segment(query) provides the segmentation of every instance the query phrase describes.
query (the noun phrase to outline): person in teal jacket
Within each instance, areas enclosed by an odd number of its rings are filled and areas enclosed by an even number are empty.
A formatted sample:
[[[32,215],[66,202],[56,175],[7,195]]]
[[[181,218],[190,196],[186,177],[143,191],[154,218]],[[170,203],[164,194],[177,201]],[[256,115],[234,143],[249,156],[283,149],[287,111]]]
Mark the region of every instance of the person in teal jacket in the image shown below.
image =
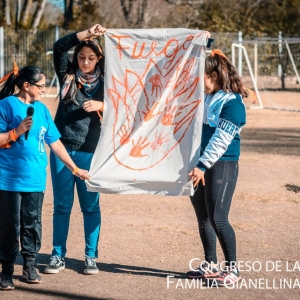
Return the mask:
[[[205,97],[200,158],[197,165],[189,174],[197,189],[191,199],[196,215],[199,227],[200,238],[202,242],[205,258],[198,269],[187,272],[188,278],[205,279],[213,278],[218,286],[231,285],[241,279],[236,262],[236,240],[234,231],[228,220],[229,211],[238,176],[238,162],[240,154],[240,132],[246,121],[246,110],[242,98],[247,95],[245,87],[233,66],[225,55],[219,50],[212,50],[212,54],[206,58],[204,79],[205,91]],[[217,259],[216,250],[216,236],[220,242],[224,255],[224,261],[220,264]]]

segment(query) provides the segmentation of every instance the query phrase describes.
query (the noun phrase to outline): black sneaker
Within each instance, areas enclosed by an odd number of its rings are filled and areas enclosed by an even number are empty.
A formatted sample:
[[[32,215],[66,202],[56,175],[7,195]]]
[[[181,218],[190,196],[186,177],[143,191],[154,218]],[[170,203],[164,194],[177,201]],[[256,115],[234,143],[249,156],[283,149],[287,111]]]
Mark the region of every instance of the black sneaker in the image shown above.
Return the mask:
[[[84,274],[89,275],[97,274],[99,271],[96,264],[95,258],[89,257],[90,256],[85,256],[85,263]]]
[[[26,266],[25,270],[23,267],[23,271],[22,278],[24,279],[29,283],[37,284],[41,282],[41,277],[38,273],[34,265],[33,265]]]
[[[200,267],[193,271],[191,271],[187,272],[187,277],[190,279],[206,279],[215,278],[219,276],[220,274],[220,272],[217,266],[213,266],[207,262],[203,262],[200,266]]]
[[[58,256],[51,256],[49,265],[45,268],[44,272],[47,274],[56,274],[60,272],[58,271],[65,269],[65,263],[64,258],[62,258]]]
[[[15,288],[12,277],[12,274],[8,273],[3,273],[2,271],[0,279],[1,280],[0,285],[0,290],[13,290]]]

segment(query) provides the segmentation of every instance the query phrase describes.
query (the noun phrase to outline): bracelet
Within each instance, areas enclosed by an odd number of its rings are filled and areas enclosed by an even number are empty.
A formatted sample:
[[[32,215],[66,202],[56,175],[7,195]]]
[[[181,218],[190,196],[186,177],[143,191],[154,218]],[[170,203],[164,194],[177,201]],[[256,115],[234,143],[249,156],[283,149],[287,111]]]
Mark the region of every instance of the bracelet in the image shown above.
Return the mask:
[[[72,173],[74,175],[78,172],[79,168],[77,167],[75,167]]]
[[[90,32],[90,27],[88,30],[88,34],[91,35],[92,35],[91,30]]]
[[[19,136],[19,135],[16,131],[16,129],[12,129],[14,130],[9,131],[9,135],[11,139],[11,140],[15,142]]]

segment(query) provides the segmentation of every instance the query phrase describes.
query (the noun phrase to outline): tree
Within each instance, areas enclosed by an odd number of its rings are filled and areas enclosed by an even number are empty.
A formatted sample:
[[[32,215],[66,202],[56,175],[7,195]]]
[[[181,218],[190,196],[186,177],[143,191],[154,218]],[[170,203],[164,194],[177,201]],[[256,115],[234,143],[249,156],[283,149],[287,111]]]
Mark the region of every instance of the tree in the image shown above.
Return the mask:
[[[10,0],[2,0],[0,5],[1,9],[0,21],[1,25],[5,26],[11,26],[10,6]]]
[[[63,27],[66,29],[74,29],[78,30],[81,29],[85,29],[90,26],[96,23],[99,23],[100,15],[99,7],[102,6],[103,1],[97,0],[64,0],[64,18]]]
[[[120,0],[120,2],[124,18],[128,27],[131,28],[142,28],[145,23],[144,16],[145,16],[145,12],[147,9],[148,4],[148,0]]]
[[[18,28],[18,25],[20,20],[21,10],[22,3],[21,0],[17,0],[16,3],[16,8],[15,12],[16,10],[15,23],[15,29],[17,32]]]
[[[15,29],[17,30],[20,28],[31,29],[35,29],[39,26],[42,15],[47,1],[45,0],[19,0],[11,2],[10,0],[1,0],[2,15],[0,21],[2,25],[11,26],[12,22],[12,18],[15,25]],[[16,12],[12,17],[11,12]]]
[[[64,0],[64,25],[63,23],[64,28],[68,28],[70,24],[74,19],[73,18],[73,9],[74,1],[72,0]]]
[[[200,7],[203,3],[203,1],[197,0],[165,0],[165,1],[170,4],[168,5],[173,8],[171,9],[167,19],[167,27],[175,27],[193,28],[198,27],[198,20],[200,16],[200,11],[201,11]]]
[[[30,15],[30,8],[31,10],[33,0],[25,0],[23,6],[20,18],[20,24],[21,26],[26,28],[28,24],[28,22]]]
[[[46,4],[46,0],[39,0],[37,4],[37,6],[34,14],[33,17],[31,28],[32,29],[36,30],[40,22],[43,12],[44,9]]]

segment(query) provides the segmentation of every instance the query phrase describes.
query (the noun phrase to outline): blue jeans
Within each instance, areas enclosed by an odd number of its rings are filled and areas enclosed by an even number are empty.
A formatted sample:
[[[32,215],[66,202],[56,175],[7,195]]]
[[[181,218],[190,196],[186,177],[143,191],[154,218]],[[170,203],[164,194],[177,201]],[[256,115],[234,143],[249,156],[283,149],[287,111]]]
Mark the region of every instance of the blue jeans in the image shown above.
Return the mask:
[[[64,258],[67,251],[66,245],[70,220],[70,216],[74,200],[74,186],[76,185],[79,201],[84,220],[85,248],[85,255],[96,258],[98,257],[98,244],[101,222],[101,217],[99,201],[99,193],[87,191],[87,188],[84,181],[78,177],[74,176],[71,172],[51,150],[50,157],[50,161],[52,181],[54,200],[53,229],[53,247],[52,256],[56,255]],[[70,156],[77,166],[82,169],[89,170],[93,154],[85,152],[71,150],[67,149]]]

